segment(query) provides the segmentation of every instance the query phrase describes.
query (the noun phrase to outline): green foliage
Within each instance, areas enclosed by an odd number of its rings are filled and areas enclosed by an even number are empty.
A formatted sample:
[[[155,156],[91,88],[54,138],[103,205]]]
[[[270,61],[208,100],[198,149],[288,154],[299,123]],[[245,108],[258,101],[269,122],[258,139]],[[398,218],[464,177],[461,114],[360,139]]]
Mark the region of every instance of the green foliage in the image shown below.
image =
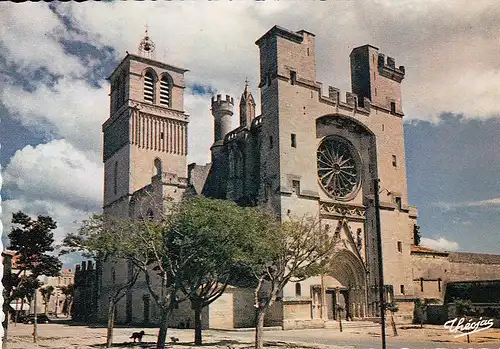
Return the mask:
[[[35,290],[39,288],[43,284],[33,275],[24,276],[24,275],[17,278],[17,282],[15,287],[12,293],[11,298],[12,300],[21,299],[26,299],[31,302]]]
[[[387,303],[385,306],[386,309],[393,313],[398,312],[399,309],[397,304],[395,303]]]
[[[454,302],[456,306],[457,315],[462,316],[471,316],[476,314],[475,310],[474,310],[472,301],[468,300],[457,299]]]
[[[57,257],[52,256],[47,253],[54,250],[53,244],[54,240],[52,230],[57,227],[56,223],[50,216],[38,216],[37,220],[33,220],[23,212],[13,213],[12,218],[13,227],[11,231],[8,235],[10,242],[9,249],[15,251],[18,258],[17,263],[17,268],[19,269],[18,276],[27,271],[35,277],[42,275],[51,276],[55,276],[59,275],[62,264]]]
[[[41,288],[40,291],[41,294],[43,298],[44,303],[47,304],[50,300],[51,297],[54,293],[54,287],[50,285],[49,286]]]

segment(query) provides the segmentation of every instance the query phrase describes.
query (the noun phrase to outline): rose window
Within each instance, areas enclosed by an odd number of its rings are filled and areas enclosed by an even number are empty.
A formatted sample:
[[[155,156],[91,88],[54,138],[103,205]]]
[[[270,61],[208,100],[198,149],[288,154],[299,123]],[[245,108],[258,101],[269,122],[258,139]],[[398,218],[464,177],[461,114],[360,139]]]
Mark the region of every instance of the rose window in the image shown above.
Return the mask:
[[[359,155],[351,144],[345,139],[335,136],[330,136],[323,139],[317,150],[317,171],[318,179],[322,187],[326,192],[330,196],[337,200],[346,201],[352,199],[356,194],[359,189],[360,179],[360,162]]]

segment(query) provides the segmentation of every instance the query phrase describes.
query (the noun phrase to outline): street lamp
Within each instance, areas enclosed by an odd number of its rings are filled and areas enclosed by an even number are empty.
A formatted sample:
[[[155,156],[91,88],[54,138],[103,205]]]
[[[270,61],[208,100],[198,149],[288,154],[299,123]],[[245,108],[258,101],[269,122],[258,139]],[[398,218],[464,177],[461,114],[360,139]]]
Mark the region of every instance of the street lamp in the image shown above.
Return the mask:
[[[377,238],[378,262],[379,275],[379,298],[381,314],[381,331],[382,349],[386,349],[385,317],[385,311],[384,282],[383,269],[382,246],[382,238],[380,218],[379,180],[380,179],[374,179],[375,209],[376,226]]]

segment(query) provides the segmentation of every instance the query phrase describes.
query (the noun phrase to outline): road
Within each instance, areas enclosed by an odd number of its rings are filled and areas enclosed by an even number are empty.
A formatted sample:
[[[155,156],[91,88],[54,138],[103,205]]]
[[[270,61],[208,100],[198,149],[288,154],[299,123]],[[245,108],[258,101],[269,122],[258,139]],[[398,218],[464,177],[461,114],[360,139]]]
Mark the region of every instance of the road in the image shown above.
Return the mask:
[[[278,341],[303,343],[325,345],[332,345],[349,348],[362,349],[381,349],[381,340],[379,336],[374,333],[359,333],[353,332],[340,334],[337,329],[328,330],[322,329],[309,329],[307,330],[273,331],[266,331],[264,337],[266,341]],[[437,349],[441,348],[446,349],[500,349],[500,341],[494,344],[488,343],[457,343],[430,341],[423,338],[411,338],[407,335],[396,337],[389,336],[387,339],[387,349]],[[253,338],[254,332],[228,332],[228,335],[248,339]],[[475,337],[471,337],[473,342]]]

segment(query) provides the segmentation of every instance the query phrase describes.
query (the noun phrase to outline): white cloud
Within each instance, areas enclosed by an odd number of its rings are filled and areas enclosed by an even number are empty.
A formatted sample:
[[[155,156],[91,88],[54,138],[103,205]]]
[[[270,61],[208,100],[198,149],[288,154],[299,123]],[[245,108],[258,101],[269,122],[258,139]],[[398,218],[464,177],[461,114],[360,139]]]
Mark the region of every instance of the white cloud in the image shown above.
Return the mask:
[[[422,237],[420,243],[420,245],[428,247],[434,249],[448,251],[455,251],[459,249],[459,245],[457,242],[449,240],[443,237],[436,237],[436,239]]]
[[[474,201],[460,202],[455,203],[447,202],[439,202],[434,204],[434,206],[438,207],[444,210],[449,210],[457,208],[477,207],[484,208],[498,208],[500,205],[500,198],[494,198],[490,199]]]
[[[90,155],[95,162],[101,157],[101,130],[100,126],[106,120],[108,111],[107,82],[101,81],[103,88],[95,88],[88,85],[85,81],[66,78],[62,78],[52,87],[40,84],[34,92],[27,92],[18,86],[8,85],[0,94],[0,99],[7,108],[25,125],[32,127],[43,127],[46,132],[55,134],[56,136],[64,138],[76,148],[91,153]]]
[[[16,152],[5,169],[3,174],[6,188],[8,188],[10,197],[14,197],[19,201],[18,205],[25,205],[36,207],[42,203],[57,203],[77,210],[94,210],[100,206],[102,196],[103,176],[102,165],[90,161],[85,154],[77,150],[65,140],[55,140],[47,144],[41,144],[35,147],[27,146],[21,150]]]
[[[3,54],[9,63],[19,66],[20,70],[35,71],[42,67],[55,74],[70,74],[74,76],[81,76],[85,70],[78,58],[65,53],[62,46],[59,42],[62,39],[68,39],[72,37],[55,14],[49,8],[46,4],[37,4],[32,3],[20,5],[5,3],[0,12],[0,46],[4,50]]]

